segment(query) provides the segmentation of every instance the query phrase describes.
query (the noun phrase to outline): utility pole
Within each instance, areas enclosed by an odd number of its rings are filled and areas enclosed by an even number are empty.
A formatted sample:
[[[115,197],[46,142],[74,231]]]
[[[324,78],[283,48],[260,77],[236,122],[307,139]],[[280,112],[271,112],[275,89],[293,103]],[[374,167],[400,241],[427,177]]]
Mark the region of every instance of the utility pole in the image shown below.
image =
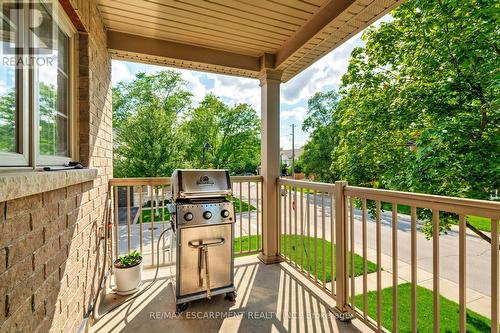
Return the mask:
[[[292,152],[291,169],[292,179],[294,179],[294,175],[295,171],[294,167],[295,161],[294,141],[294,124],[291,125],[292,129]]]

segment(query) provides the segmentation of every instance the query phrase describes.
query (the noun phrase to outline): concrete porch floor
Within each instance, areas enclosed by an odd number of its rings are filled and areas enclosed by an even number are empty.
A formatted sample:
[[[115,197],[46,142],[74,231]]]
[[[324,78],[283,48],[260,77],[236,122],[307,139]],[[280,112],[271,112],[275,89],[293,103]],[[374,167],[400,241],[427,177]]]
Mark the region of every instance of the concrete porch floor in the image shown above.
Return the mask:
[[[167,269],[162,268],[159,273],[159,278],[151,288],[139,297],[104,316],[91,327],[90,332],[96,333],[113,332],[183,332],[256,332],[260,333],[271,332],[364,332],[370,330],[356,318],[349,323],[341,322],[335,319],[335,313],[331,311],[336,303],[320,289],[316,287],[286,263],[266,266],[259,261],[255,255],[235,259],[235,284],[237,288],[237,299],[233,302],[225,300],[222,294],[209,300],[200,300],[192,302],[182,317],[176,317],[174,298]],[[110,294],[103,302],[100,312],[124,298]],[[146,286],[154,276],[154,269],[149,269],[144,272]]]

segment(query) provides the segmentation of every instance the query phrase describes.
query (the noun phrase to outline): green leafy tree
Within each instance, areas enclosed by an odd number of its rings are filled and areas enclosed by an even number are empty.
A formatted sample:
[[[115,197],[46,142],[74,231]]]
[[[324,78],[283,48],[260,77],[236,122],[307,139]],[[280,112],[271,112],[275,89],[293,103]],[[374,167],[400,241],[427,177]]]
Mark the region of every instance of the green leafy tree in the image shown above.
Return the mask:
[[[14,152],[16,149],[16,107],[15,94],[13,90],[4,95],[0,97],[0,151],[5,152]]]
[[[188,149],[188,157],[194,167],[201,168],[209,167],[230,169],[232,173],[255,172],[259,164],[260,144],[260,121],[255,110],[246,104],[239,104],[232,107],[227,105],[214,95],[208,94],[198,107],[188,112],[188,118],[183,127],[186,134]]]
[[[483,199],[489,199],[490,190],[500,188],[500,107],[499,103],[500,69],[498,22],[499,5],[492,1],[472,0],[457,1],[447,0],[409,0],[392,12],[393,20],[368,29],[363,36],[367,46],[353,50],[347,73],[343,76],[339,101],[336,111],[338,141],[334,141],[329,150],[331,161],[330,172],[333,179],[346,179],[350,184],[417,192]],[[313,133],[313,138],[306,148],[306,154],[328,154]],[[441,230],[447,230],[450,219],[443,215]],[[427,223],[423,231],[430,233],[431,229]],[[314,132],[323,127],[314,124]]]
[[[334,181],[336,177],[330,170],[332,163],[332,147],[338,144],[338,120],[336,115],[338,103],[338,94],[333,91],[327,92],[318,92],[308,100],[308,112],[302,126],[303,131],[310,133],[310,139],[304,147],[304,152],[301,158],[303,165],[303,172],[309,175],[314,174],[317,180],[328,182]]]
[[[114,177],[146,177],[169,176],[175,168],[186,166],[185,150],[185,140],[181,126],[181,116],[191,106],[191,94],[185,90],[185,84],[180,74],[174,71],[164,71],[151,75],[141,73],[137,74],[135,80],[128,83],[121,83],[113,90],[113,95],[118,97],[114,100],[115,134]]]

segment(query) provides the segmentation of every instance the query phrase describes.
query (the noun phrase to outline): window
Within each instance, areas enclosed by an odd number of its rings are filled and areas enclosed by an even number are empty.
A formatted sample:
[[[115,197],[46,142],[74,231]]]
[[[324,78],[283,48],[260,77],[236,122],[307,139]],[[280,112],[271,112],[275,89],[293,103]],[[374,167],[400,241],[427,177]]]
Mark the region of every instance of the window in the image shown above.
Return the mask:
[[[74,58],[75,31],[69,20],[56,1],[14,1],[4,1],[0,4],[2,24],[1,28],[0,95],[0,166],[19,167],[37,167],[47,165],[59,165],[69,161],[75,156],[73,113],[75,100],[74,95],[75,63]]]

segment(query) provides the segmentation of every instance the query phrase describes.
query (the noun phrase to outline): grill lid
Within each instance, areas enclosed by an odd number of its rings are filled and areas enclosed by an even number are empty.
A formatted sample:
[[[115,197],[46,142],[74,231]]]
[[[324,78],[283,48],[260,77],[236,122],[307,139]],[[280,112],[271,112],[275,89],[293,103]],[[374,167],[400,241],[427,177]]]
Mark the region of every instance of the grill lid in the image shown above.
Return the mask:
[[[220,197],[232,194],[229,172],[226,170],[214,170],[178,169],[172,173],[172,195],[174,200],[181,198],[192,198],[215,197]]]

